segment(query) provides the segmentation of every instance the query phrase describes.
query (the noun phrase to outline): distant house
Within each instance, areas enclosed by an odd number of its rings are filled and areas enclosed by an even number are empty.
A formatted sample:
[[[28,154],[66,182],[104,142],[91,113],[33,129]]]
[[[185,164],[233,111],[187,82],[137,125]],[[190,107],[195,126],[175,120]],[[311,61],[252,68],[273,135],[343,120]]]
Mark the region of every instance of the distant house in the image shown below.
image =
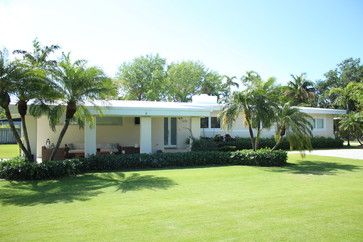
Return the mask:
[[[99,152],[107,153],[116,151],[150,153],[159,151],[170,152],[188,150],[189,146],[186,141],[190,137],[211,137],[217,134],[230,134],[231,136],[248,137],[248,130],[241,121],[243,119],[238,119],[229,132],[221,129],[219,121],[217,117],[223,105],[217,103],[217,97],[205,95],[194,96],[191,103],[169,102],[135,101],[112,100],[108,101],[97,101],[96,105],[101,108],[103,115],[99,116],[92,104],[87,105],[90,112],[94,114],[95,126],[86,125],[84,129],[80,129],[77,125],[70,125],[61,145],[62,148],[67,144],[71,153],[89,155]],[[42,147],[50,143],[55,143],[62,126],[57,126],[55,133],[50,129],[46,115],[39,118],[28,116],[26,118],[32,151],[37,158],[42,158]],[[314,119],[313,136],[334,137],[333,119],[339,115],[344,114],[345,110],[299,107],[300,111],[310,114]],[[274,129],[263,130],[262,137],[273,137]]]

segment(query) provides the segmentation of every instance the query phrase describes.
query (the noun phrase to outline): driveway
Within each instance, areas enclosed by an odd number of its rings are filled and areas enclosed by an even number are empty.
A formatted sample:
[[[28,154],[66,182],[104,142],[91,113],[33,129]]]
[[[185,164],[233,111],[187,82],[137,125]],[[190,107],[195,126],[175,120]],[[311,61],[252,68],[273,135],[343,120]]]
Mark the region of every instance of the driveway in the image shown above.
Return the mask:
[[[327,156],[338,157],[356,159],[362,159],[363,161],[363,149],[332,149],[330,150],[314,150],[310,152],[307,151],[306,154],[309,154],[323,156]],[[292,151],[288,153],[300,153],[297,151]]]

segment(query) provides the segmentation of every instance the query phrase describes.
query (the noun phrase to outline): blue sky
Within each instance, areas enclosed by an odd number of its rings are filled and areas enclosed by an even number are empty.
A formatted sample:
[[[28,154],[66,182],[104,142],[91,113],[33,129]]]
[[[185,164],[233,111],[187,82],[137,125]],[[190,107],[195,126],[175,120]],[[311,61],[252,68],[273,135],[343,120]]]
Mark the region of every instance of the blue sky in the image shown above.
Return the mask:
[[[109,75],[114,76],[120,64],[140,55],[158,53],[170,62],[185,60],[199,60],[208,67],[223,74],[240,76],[248,70],[255,70],[264,77],[275,76],[281,84],[289,80],[290,73],[297,74],[305,71],[311,80],[322,78],[325,72],[335,67],[337,63],[348,57],[363,58],[363,1],[358,0],[324,1],[299,1],[295,0],[277,1],[187,0],[174,0],[86,1],[66,0],[60,1],[32,0],[22,1],[0,0],[0,48],[7,47],[10,51],[17,48],[30,49],[32,40],[36,37],[44,44],[55,43],[61,45],[64,51],[71,51],[74,57],[86,59],[93,65],[101,66]]]

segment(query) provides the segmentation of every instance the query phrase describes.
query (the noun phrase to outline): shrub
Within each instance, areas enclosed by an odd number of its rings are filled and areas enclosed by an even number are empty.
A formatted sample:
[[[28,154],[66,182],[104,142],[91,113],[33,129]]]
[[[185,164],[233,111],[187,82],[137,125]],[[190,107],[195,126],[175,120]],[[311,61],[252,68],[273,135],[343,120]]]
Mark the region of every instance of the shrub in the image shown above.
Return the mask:
[[[27,162],[22,158],[16,158],[11,160],[0,162],[0,178],[12,180],[29,180],[52,179],[73,175],[86,172],[111,171],[137,169],[164,168],[189,167],[215,166],[230,165],[278,166],[282,166],[287,164],[287,153],[281,150],[275,151],[262,149],[257,151],[247,150],[232,152],[222,152],[218,151],[200,152],[165,153],[145,154],[123,154],[97,155],[86,158],[80,160],[76,159],[60,161],[48,161],[41,163],[31,163]]]
[[[226,141],[221,141],[218,136],[218,139],[212,138],[203,138],[193,141],[192,147],[192,151],[213,151],[217,150],[222,151],[234,151],[248,149],[252,149],[250,138],[242,138],[240,137],[224,139]],[[343,147],[343,140],[338,138],[317,137],[313,137],[311,140],[313,149],[339,148]],[[275,144],[274,138],[261,138],[259,144],[259,148],[272,148]],[[290,149],[289,144],[285,138],[279,146],[278,149],[288,150]]]
[[[12,180],[33,180],[50,179],[59,178],[72,175],[79,173],[79,169],[82,162],[76,159],[59,161],[48,161],[41,163],[28,162],[23,158],[19,157],[9,160],[0,162],[0,178]]]
[[[287,153],[284,151],[259,150],[257,151],[247,150],[231,152],[220,152],[216,151],[204,152],[192,152],[170,153],[148,154],[113,155],[101,155],[93,156],[83,159],[84,171],[108,171],[128,169],[138,169],[161,168],[187,167],[204,166],[231,165],[245,165],[268,166],[282,166],[286,164],[287,160]]]

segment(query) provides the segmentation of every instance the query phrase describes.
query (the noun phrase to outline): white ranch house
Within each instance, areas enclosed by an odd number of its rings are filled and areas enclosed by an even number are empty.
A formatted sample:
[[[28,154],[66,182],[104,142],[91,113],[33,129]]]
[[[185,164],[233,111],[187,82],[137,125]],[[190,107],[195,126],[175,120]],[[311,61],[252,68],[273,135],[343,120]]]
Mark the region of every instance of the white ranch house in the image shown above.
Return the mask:
[[[248,137],[248,129],[242,123],[242,119],[238,119],[231,130],[222,130],[217,117],[223,105],[217,103],[217,98],[213,96],[200,95],[194,96],[191,103],[110,100],[112,101],[97,101],[96,105],[102,109],[102,117],[96,112],[94,107],[90,103],[89,109],[94,116],[95,126],[86,125],[84,129],[80,129],[77,124],[70,125],[60,147],[70,146],[70,152],[81,153],[87,156],[101,152],[114,152],[119,147],[136,147],[140,153],[150,153],[160,151],[166,152],[185,151],[190,148],[186,141],[189,137],[212,137],[218,134],[230,134],[231,136]],[[39,118],[26,116],[28,131],[33,155],[38,159],[42,159],[42,149],[47,143],[56,143],[62,125],[57,126],[55,133],[51,130],[46,115]],[[301,111],[310,114],[314,119],[313,136],[334,137],[333,119],[338,116],[344,114],[345,110],[300,107]],[[274,129],[269,130],[263,130],[262,137],[270,137],[274,136]]]

